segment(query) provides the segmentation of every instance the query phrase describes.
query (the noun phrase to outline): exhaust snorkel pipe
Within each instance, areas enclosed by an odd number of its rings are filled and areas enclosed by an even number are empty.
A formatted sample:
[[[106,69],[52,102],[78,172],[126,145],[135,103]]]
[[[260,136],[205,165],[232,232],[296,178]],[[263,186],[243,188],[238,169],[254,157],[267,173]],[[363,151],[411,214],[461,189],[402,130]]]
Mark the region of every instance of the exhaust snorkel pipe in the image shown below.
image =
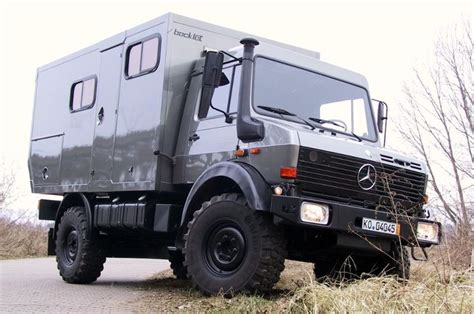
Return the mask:
[[[262,121],[252,118],[250,114],[251,90],[252,73],[254,60],[253,59],[255,46],[259,44],[258,40],[251,38],[243,38],[240,42],[244,46],[242,63],[240,88],[238,102],[238,112],[236,125],[238,138],[245,143],[259,141],[263,140],[265,133],[264,125]]]

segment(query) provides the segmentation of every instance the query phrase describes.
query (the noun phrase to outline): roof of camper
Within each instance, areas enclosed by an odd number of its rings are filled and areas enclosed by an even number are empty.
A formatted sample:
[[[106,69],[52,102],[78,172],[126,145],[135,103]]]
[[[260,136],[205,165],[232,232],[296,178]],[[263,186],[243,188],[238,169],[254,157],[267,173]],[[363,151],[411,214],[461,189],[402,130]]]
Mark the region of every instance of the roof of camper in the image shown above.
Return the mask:
[[[251,36],[269,44],[272,44],[301,54],[319,59],[319,53],[314,51],[294,46],[257,36],[235,30],[190,18],[173,13],[168,13],[166,14],[127,30],[103,40],[95,44],[47,64],[39,67],[38,71],[43,71],[51,68],[96,50],[101,51],[122,43],[123,43],[128,36],[135,34],[164,22],[175,22],[205,29],[212,29],[212,31],[236,38],[237,42],[246,36]]]
[[[340,78],[349,82],[366,87],[368,86],[366,78],[361,74],[321,61],[320,56],[318,52],[290,45],[228,28],[201,21],[172,13],[168,13],[154,19],[110,37],[95,44],[52,62],[39,68],[37,72],[42,72],[91,52],[96,51],[102,51],[123,43],[127,37],[133,35],[162,23],[175,23],[194,27],[209,30],[216,33],[235,38],[237,44],[243,37],[253,37],[259,40],[263,45],[258,46],[257,51],[268,53],[271,55],[284,57],[288,62],[290,58],[294,61],[295,54],[299,54],[298,63],[302,63],[316,69],[322,73]],[[276,51],[268,46],[274,46],[284,48],[278,51]]]

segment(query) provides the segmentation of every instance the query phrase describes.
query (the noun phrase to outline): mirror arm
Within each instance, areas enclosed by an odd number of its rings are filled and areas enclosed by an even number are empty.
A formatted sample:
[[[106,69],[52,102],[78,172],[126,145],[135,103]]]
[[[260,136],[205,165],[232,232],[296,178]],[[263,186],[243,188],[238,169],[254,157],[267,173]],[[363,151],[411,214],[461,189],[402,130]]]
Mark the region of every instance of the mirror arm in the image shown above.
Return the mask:
[[[214,106],[211,100],[210,104],[210,108],[211,108],[223,114],[225,118],[225,122],[229,124],[233,124],[232,123],[234,119],[228,112],[225,112],[225,111],[215,107]]]

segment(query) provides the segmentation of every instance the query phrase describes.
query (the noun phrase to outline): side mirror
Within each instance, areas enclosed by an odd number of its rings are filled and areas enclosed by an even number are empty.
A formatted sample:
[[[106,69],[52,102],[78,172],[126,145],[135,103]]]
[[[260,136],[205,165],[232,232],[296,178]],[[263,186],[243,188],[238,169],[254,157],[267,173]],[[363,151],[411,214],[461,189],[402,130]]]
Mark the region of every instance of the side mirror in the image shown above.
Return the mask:
[[[386,103],[382,101],[378,101],[377,120],[377,126],[379,133],[384,133],[383,146],[385,146],[387,133],[386,132],[387,125],[386,121],[388,118],[388,107]]]
[[[378,129],[379,133],[383,133],[385,131],[386,127],[386,122],[388,114],[388,107],[386,103],[379,100],[378,105],[377,124]]]
[[[203,118],[207,116],[215,88],[223,84],[221,80],[224,56],[222,52],[210,51],[206,53],[204,68],[203,70],[202,83],[202,87],[201,100],[198,115],[199,118]]]

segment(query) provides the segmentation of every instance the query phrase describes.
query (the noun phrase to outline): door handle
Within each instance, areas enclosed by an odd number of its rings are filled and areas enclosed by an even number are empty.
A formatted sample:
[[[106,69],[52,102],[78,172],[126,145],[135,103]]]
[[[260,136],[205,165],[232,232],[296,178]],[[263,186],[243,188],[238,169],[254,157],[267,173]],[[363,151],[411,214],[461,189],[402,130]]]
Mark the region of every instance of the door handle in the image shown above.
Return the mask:
[[[200,138],[198,134],[194,133],[194,134],[190,136],[188,140],[193,142],[199,140]]]
[[[101,107],[97,116],[97,125],[98,125],[102,124],[104,117],[104,109],[105,108]]]

